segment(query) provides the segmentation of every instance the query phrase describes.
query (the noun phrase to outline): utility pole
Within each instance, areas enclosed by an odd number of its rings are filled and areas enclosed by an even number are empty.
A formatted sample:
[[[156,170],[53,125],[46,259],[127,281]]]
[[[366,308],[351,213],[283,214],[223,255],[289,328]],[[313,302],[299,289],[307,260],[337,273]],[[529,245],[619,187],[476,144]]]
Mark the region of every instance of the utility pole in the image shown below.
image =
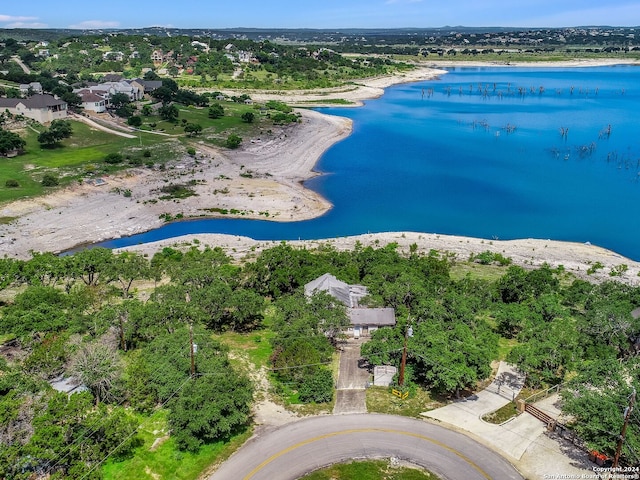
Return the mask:
[[[413,331],[411,325],[408,325],[405,332],[403,351],[401,361],[399,376],[398,382],[400,387],[403,387],[404,383],[405,369],[406,365],[407,351],[407,345],[408,337],[413,336]]]
[[[633,410],[636,398],[636,391],[634,387],[632,394],[629,398],[629,405],[625,408],[624,417],[624,421],[619,438],[614,459],[612,467],[614,468],[618,467],[619,459],[621,454],[621,450],[625,439],[627,427]]]
[[[195,357],[193,337],[193,323],[191,322],[189,327],[190,335],[190,353],[191,369],[190,367],[191,378],[195,378]]]
[[[195,356],[193,336],[193,321],[190,321],[189,324],[190,346],[190,361],[191,365],[190,368],[190,372],[191,378],[195,378]],[[187,303],[191,301],[189,292],[186,292],[185,298]]]

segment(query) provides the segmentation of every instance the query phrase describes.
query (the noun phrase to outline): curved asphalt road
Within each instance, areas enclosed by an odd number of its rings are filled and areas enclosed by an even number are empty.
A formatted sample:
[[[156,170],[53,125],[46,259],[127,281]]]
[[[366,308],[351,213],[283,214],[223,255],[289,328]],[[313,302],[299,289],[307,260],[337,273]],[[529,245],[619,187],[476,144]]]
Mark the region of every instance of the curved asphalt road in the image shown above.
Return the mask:
[[[444,479],[455,480],[524,479],[513,466],[493,451],[463,435],[423,421],[398,416],[369,414],[354,414],[314,417],[289,424],[250,440],[228,460],[211,476],[209,480],[295,480],[309,472],[328,465],[361,458],[396,457],[424,467]]]

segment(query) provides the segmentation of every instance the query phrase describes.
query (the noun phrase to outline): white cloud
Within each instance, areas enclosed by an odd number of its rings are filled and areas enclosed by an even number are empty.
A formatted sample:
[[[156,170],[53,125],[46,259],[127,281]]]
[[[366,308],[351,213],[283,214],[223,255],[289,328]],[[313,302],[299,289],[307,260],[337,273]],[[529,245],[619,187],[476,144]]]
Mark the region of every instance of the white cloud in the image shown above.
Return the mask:
[[[37,17],[23,16],[15,16],[0,14],[0,22],[4,23],[7,22],[30,22],[38,19]]]
[[[116,28],[120,26],[119,22],[115,21],[90,20],[71,25],[67,28],[76,29],[101,29]]]
[[[17,21],[19,22],[14,22],[4,25],[4,28],[21,28],[32,29],[47,28],[48,26],[47,24],[38,22],[23,22]]]

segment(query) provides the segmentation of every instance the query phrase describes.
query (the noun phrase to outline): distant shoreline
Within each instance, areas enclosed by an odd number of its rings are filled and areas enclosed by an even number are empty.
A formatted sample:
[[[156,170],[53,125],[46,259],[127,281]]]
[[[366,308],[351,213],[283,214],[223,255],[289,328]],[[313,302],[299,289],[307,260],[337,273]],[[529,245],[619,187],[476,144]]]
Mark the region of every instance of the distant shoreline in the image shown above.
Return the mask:
[[[152,192],[165,182],[164,174],[140,169],[109,179],[109,185],[104,189],[83,185],[76,185],[44,197],[19,201],[0,207],[0,216],[19,217],[13,224],[0,226],[0,255],[28,259],[30,251],[65,251],[77,246],[91,244],[153,230],[165,224],[159,217],[167,212],[174,217],[180,214],[187,218],[231,218],[235,216],[213,213],[218,209],[241,212],[236,218],[282,221],[297,221],[319,217],[330,209],[332,205],[319,194],[302,186],[304,181],[318,174],[314,169],[318,160],[327,149],[351,133],[351,121],[345,118],[325,115],[312,110],[302,109],[302,124],[283,128],[268,138],[257,139],[238,151],[227,151],[200,144],[198,151],[200,172],[193,173],[193,179],[205,182],[196,186],[197,196],[174,202],[148,202],[158,196]],[[379,97],[387,87],[398,84],[433,79],[448,72],[441,67],[459,66],[488,67],[563,67],[620,65],[625,63],[618,61],[591,60],[578,62],[538,63],[498,65],[493,62],[432,62],[430,67],[421,67],[403,74],[363,80],[343,91],[286,92],[285,96],[263,93],[250,95],[259,102],[275,98],[297,106],[303,101],[335,95],[359,105],[365,100]],[[561,242],[551,242],[571,260],[577,245],[588,252],[573,269],[577,272],[587,269],[589,254],[601,259],[607,273],[612,267],[624,263],[630,267],[625,276],[632,277],[639,264],[614,253],[592,246]],[[482,245],[490,241],[484,239],[438,235],[452,242],[462,238],[469,243]],[[193,160],[185,156],[174,163],[186,170]],[[113,192],[113,187],[132,190],[130,199]],[[244,165],[251,165],[252,178],[242,177]],[[541,247],[534,256],[545,262],[545,252]],[[510,256],[509,242],[498,242],[505,247],[504,256]],[[221,240],[226,237],[211,234],[208,238]],[[396,237],[401,234],[378,234]],[[447,250],[441,241],[438,248]],[[640,62],[629,62],[637,66]],[[533,256],[526,261],[533,262]]]
[[[586,243],[538,239],[494,240],[480,238],[417,232],[386,232],[313,240],[294,240],[285,242],[295,248],[313,249],[328,246],[340,251],[354,249],[357,243],[365,247],[381,248],[392,243],[398,244],[398,251],[408,255],[412,249],[411,245],[417,246],[417,253],[427,254],[433,250],[449,256],[457,262],[468,261],[471,256],[488,251],[500,254],[512,260],[513,264],[527,268],[538,268],[545,264],[553,268],[561,268],[580,279],[595,282],[614,280],[636,286],[640,272],[640,262],[634,261],[607,249]],[[214,234],[188,234],[169,239],[116,249],[116,251],[133,251],[150,256],[166,247],[185,249],[194,246],[202,249],[205,245],[213,247],[220,246],[230,256],[240,260],[250,254],[255,254],[278,245],[280,241],[261,241],[238,235]],[[624,264],[628,268],[619,276],[612,276],[610,273]],[[602,268],[593,268],[599,263]]]

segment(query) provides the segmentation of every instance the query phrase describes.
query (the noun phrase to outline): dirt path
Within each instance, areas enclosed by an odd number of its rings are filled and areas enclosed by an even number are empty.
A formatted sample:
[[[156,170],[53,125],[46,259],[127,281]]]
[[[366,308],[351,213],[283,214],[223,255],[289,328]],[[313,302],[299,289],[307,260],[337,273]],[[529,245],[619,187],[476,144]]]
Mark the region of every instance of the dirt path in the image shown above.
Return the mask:
[[[96,129],[115,135],[130,139],[137,138],[137,136],[109,128],[98,123],[84,116],[73,113],[69,113],[69,116],[73,119],[84,123]]]

